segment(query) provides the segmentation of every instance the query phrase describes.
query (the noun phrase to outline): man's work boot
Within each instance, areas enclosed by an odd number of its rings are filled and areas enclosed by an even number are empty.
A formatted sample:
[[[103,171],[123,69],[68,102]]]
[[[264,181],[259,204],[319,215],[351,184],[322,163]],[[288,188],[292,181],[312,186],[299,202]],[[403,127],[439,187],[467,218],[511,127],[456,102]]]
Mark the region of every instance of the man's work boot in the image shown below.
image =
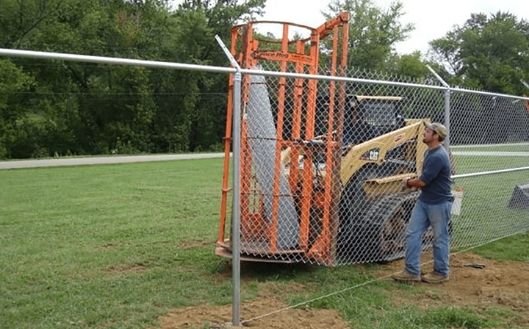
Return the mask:
[[[409,283],[420,282],[421,280],[420,276],[418,275],[414,275],[405,270],[402,271],[402,272],[395,274],[391,276],[394,280],[401,282],[405,282]]]
[[[423,282],[430,283],[434,284],[441,283],[448,281],[449,279],[448,275],[443,275],[437,272],[433,271],[433,272],[423,275],[421,279],[422,279]]]

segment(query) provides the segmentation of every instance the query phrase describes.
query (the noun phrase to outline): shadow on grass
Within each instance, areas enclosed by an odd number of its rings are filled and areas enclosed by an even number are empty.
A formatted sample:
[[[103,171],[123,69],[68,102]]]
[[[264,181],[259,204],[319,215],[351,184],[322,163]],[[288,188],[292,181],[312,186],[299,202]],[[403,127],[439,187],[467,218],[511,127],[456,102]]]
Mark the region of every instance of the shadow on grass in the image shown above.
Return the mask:
[[[298,278],[299,275],[308,274],[316,272],[322,268],[314,265],[299,263],[281,263],[261,262],[241,261],[241,279],[250,280],[254,279],[260,281],[270,279],[276,280],[281,279],[291,279]],[[218,274],[225,276],[232,276],[232,264],[231,260],[222,260],[217,265],[214,271]]]

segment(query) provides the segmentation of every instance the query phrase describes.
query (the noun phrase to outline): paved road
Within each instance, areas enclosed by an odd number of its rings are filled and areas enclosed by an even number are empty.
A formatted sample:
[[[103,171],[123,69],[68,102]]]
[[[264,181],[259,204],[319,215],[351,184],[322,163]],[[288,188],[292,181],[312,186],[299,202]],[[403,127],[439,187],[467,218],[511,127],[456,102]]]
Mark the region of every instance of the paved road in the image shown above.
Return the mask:
[[[48,159],[30,160],[17,160],[0,162],[0,169],[34,168],[43,167],[72,166],[86,165],[105,164],[135,163],[144,162],[181,160],[196,159],[219,158],[224,157],[224,153],[194,153],[192,154],[174,154],[152,155],[124,156],[87,157],[79,158]]]
[[[86,157],[78,158],[49,159],[29,160],[17,160],[0,162],[0,169],[34,168],[43,167],[74,166],[85,165],[108,164],[133,163],[146,162],[196,159],[219,158],[223,157],[224,153],[194,153],[190,154],[173,154],[151,155],[125,156]],[[469,151],[453,151],[454,155],[468,156],[523,157],[529,157],[529,152],[491,152]]]

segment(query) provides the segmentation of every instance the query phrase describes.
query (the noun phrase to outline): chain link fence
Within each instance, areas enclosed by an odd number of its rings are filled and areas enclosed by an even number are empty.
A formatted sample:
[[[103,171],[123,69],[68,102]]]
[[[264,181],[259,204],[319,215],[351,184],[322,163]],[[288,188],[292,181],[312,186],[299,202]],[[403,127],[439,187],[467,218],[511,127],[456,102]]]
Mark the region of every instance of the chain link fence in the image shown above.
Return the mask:
[[[529,229],[529,107],[527,98],[456,89],[443,88],[436,80],[414,81],[361,71],[342,72],[349,79],[323,78],[317,80],[301,75],[258,74],[244,69],[241,102],[240,155],[234,159],[226,152],[225,164],[235,159],[239,172],[237,194],[224,185],[217,252],[228,256],[232,248],[230,224],[232,195],[240,206],[240,245],[241,258],[263,261],[307,263],[330,266],[391,260],[403,257],[405,230],[413,206],[420,192],[402,188],[402,179],[420,175],[426,147],[422,141],[425,122],[440,121],[450,126],[450,150],[453,167],[455,201],[450,229],[452,248],[466,248]],[[235,69],[181,64],[107,58],[79,55],[0,50],[0,55],[80,61],[233,74]],[[238,261],[233,261],[233,323],[239,324],[240,284]],[[431,248],[432,232],[425,232],[423,245],[425,250]],[[228,114],[226,145],[230,145],[232,122]],[[260,67],[268,71],[278,71],[277,65]],[[235,107],[236,101],[228,99],[228,110]],[[222,182],[228,184],[228,172]],[[332,70],[320,70],[324,75]],[[287,70],[296,71],[291,65]]]
[[[481,244],[493,239],[529,229],[529,199],[522,186],[529,183],[527,171],[509,170],[529,167],[529,113],[527,99],[468,90],[452,89],[450,94],[434,80],[415,81],[361,71],[349,71],[345,76],[357,78],[349,81],[315,80],[294,77],[247,75],[243,76],[240,171],[241,254],[243,258],[261,261],[298,262],[332,266],[356,263],[388,261],[403,257],[406,226],[420,192],[403,188],[402,179],[421,175],[426,146],[422,141],[425,122],[442,122],[450,127],[450,150],[454,182],[453,191],[455,199],[450,227],[452,247],[456,249]],[[423,238],[423,250],[431,249],[432,231],[427,231]],[[265,70],[277,70],[274,64],[258,68]],[[231,248],[227,239],[219,244],[225,249]]]

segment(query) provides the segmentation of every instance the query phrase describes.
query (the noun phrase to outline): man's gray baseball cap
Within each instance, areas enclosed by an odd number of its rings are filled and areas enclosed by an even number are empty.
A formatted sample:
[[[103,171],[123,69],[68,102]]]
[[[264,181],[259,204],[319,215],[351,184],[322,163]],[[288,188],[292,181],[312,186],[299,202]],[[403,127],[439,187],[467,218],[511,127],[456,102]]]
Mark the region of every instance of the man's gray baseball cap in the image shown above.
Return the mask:
[[[437,133],[440,137],[444,139],[448,134],[447,128],[442,124],[440,123],[435,122],[433,123],[425,123],[426,128],[428,128]]]

